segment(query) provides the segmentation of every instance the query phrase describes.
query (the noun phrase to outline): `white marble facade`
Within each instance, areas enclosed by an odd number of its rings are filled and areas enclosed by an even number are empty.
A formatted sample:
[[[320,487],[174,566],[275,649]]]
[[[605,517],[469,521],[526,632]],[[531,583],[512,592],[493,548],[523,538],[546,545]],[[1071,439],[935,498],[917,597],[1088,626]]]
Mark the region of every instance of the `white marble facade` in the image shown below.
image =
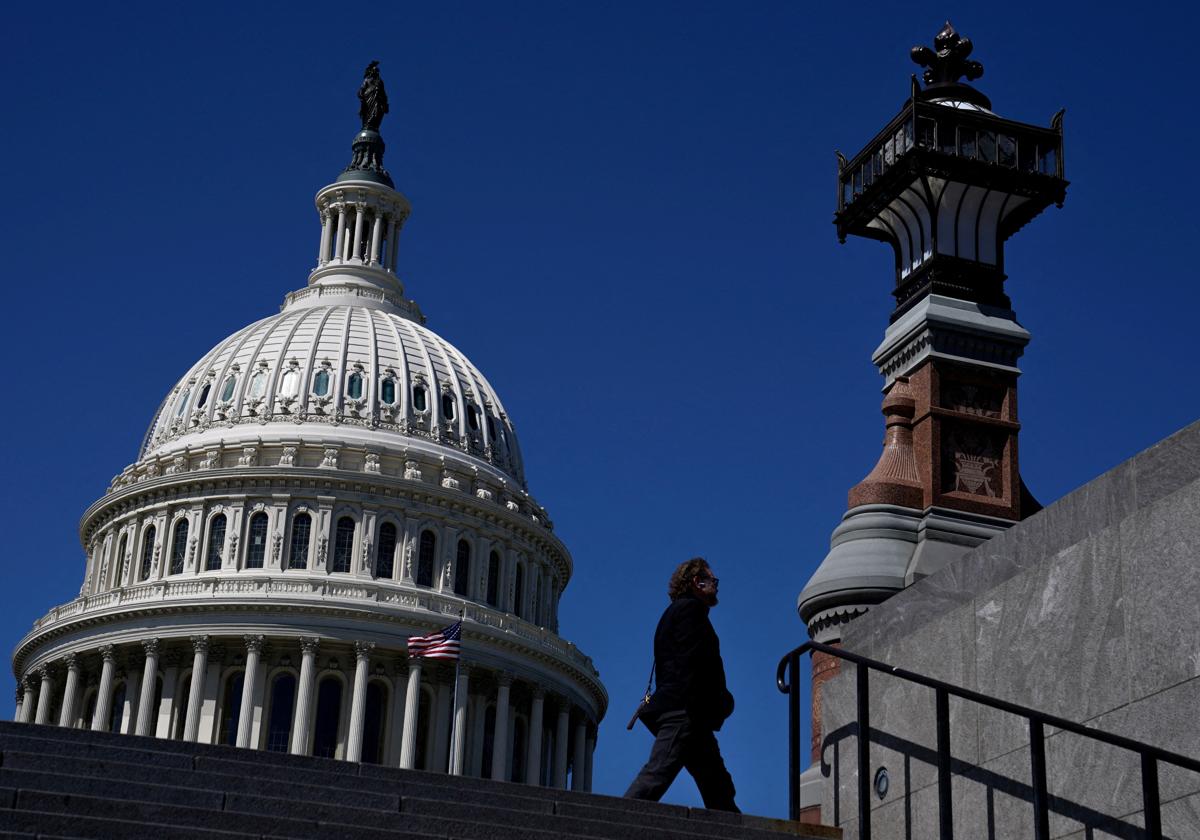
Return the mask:
[[[588,790],[597,728],[608,700],[591,660],[558,635],[558,601],[571,576],[571,559],[543,507],[527,492],[516,432],[492,386],[460,352],[429,329],[395,274],[399,234],[410,208],[402,195],[375,177],[348,172],[316,196],[322,223],[318,260],[305,288],[288,294],[279,313],[251,324],[219,343],[184,374],[154,416],[138,457],[85,513],[80,527],[87,562],[79,598],[51,609],[18,644],[13,661],[18,683],[17,720],[306,754]],[[449,624],[464,615],[462,667],[406,657],[406,639]]]

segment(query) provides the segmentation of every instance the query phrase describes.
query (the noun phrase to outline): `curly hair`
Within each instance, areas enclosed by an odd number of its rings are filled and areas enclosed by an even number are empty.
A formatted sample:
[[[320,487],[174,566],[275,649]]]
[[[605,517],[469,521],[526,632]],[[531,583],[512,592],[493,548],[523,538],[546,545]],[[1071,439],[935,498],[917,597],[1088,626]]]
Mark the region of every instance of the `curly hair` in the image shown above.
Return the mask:
[[[699,574],[711,571],[707,562],[703,557],[693,557],[679,565],[672,574],[668,586],[668,593],[670,600],[674,601],[690,592],[691,583]]]

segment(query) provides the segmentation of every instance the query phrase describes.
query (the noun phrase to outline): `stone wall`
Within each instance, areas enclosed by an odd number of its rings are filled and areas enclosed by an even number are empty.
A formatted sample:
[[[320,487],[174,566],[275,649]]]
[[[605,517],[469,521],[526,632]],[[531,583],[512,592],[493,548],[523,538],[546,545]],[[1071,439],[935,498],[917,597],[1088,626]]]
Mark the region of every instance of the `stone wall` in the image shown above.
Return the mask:
[[[1200,423],[1195,423],[1119,466],[899,594],[851,624],[842,642],[846,649],[996,697],[1193,756],[1200,754]],[[1020,718],[952,699],[950,704],[955,837],[988,840],[1034,836],[1027,724]],[[873,837],[924,840],[938,836],[934,692],[872,671],[870,775],[885,767],[891,784],[883,799],[872,793]],[[1141,779],[1137,755],[1052,729],[1046,741],[1052,836],[1091,840],[1142,837]],[[823,687],[823,823],[843,826],[846,840],[858,837],[854,668],[843,664],[840,674]],[[1165,767],[1160,771],[1164,829],[1167,837],[1200,838],[1200,775]]]

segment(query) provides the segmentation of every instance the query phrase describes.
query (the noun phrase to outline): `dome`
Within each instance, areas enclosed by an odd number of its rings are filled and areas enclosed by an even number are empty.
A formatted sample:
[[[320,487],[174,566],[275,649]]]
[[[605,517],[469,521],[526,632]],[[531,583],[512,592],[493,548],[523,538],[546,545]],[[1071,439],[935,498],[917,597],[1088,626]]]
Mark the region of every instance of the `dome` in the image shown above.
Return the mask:
[[[460,351],[429,329],[396,275],[399,235],[411,209],[382,167],[383,141],[376,129],[388,106],[374,62],[359,89],[365,129],[354,138],[352,164],[315,197],[322,228],[317,261],[304,287],[286,295],[281,310],[220,340],[167,391],[136,457],[84,513],[79,529],[85,556],[80,595],[39,619],[13,652],[20,720],[377,763],[559,787],[590,789],[592,753],[608,696],[590,659],[559,634],[558,605],[572,572],[571,558],[545,511],[528,493],[514,428],[494,388]],[[462,655],[457,666],[409,653],[409,638],[445,633]]]

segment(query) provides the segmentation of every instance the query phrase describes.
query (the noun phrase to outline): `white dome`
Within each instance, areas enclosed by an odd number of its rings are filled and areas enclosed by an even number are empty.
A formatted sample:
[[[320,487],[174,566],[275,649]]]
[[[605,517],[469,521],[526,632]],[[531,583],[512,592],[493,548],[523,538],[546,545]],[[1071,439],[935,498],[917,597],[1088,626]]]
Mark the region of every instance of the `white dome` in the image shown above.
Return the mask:
[[[220,342],[187,371],[164,399],[147,433],[139,459],[155,458],[214,442],[268,436],[360,438],[369,429],[371,442],[394,448],[435,445],[504,473],[525,486],[520,454],[513,428],[498,396],[479,370],[456,348],[418,322],[421,316],[412,303],[354,285],[312,286],[289,295],[280,313],[251,324]]]

